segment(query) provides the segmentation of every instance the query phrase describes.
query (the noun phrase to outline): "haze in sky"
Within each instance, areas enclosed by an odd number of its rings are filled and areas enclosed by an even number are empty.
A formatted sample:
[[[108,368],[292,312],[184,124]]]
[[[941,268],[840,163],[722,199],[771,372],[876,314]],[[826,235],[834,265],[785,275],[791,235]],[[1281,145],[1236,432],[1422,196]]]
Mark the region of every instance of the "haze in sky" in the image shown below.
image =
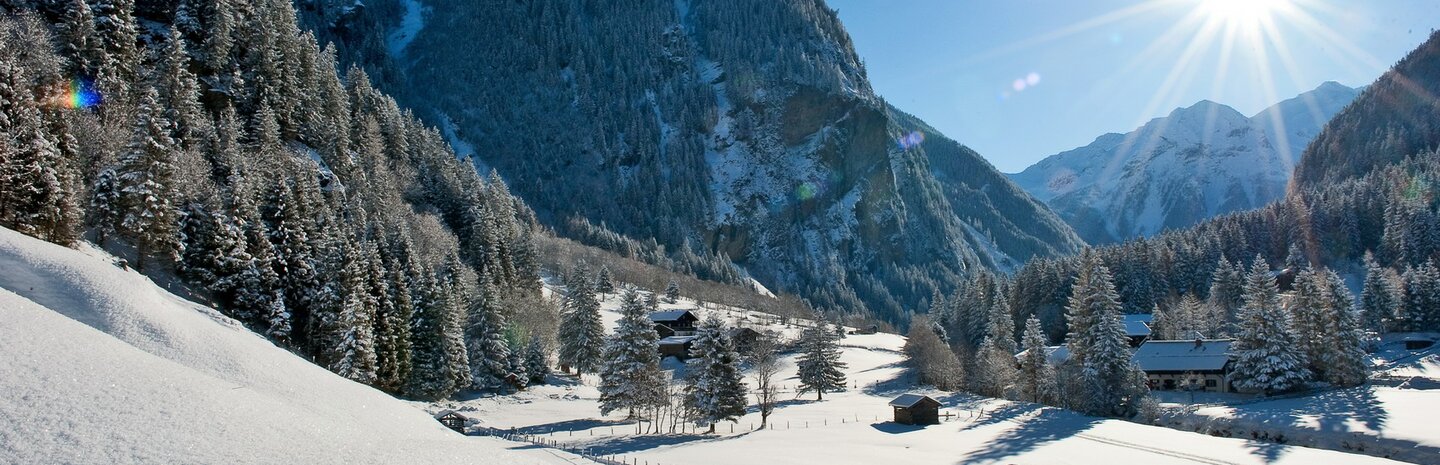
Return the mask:
[[[1440,1],[1432,0],[866,0],[826,0],[839,14],[863,59],[875,91],[893,105],[918,116],[948,136],[975,149],[1004,172],[1018,172],[1046,156],[1090,143],[1103,133],[1131,131],[1151,119],[1206,99],[1229,105],[1247,115],[1333,80],[1352,87],[1367,85],[1440,27]]]

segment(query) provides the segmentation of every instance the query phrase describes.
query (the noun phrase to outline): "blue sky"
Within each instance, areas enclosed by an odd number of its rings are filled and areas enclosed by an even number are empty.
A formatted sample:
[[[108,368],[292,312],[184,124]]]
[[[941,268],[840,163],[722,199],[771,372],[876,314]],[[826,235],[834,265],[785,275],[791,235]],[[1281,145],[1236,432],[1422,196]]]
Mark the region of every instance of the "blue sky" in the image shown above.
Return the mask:
[[[1440,26],[1440,0],[826,0],[839,14],[864,61],[874,90],[897,107],[921,117],[937,129],[978,151],[1004,172],[1017,172],[1046,156],[1090,143],[1095,137],[1108,132],[1127,132],[1154,118],[1204,99],[1229,105],[1248,115],[1331,80],[1354,87],[1368,84]],[[1226,35],[1234,37],[1226,57]]]

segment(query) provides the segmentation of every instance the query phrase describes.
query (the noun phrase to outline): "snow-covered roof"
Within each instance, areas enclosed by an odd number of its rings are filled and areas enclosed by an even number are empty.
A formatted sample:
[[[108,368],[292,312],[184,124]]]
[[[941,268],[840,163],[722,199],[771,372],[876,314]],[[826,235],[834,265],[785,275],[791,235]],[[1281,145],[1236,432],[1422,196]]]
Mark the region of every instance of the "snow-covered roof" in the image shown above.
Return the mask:
[[[1058,346],[1045,346],[1046,361],[1052,365],[1058,365],[1067,361],[1070,355],[1068,347],[1063,344]],[[1028,351],[1028,349],[1016,353],[1016,358],[1022,358]]]
[[[1232,340],[1211,340],[1191,341],[1147,341],[1137,348],[1131,359],[1146,373],[1155,372],[1221,371],[1230,359],[1229,353]]]
[[[467,418],[463,414],[449,409],[445,409],[435,414],[433,418],[439,419],[443,418],[452,414],[453,414],[462,418]]]
[[[688,343],[694,340],[698,336],[690,335],[683,336],[672,336],[661,339],[657,342],[661,345],[678,345]]]
[[[910,408],[927,399],[934,403],[939,404],[939,402],[927,396],[919,394],[908,393],[900,396],[889,402],[889,406],[904,408]]]
[[[680,321],[685,315],[689,314],[692,319],[698,319],[698,317],[688,310],[671,310],[667,311],[663,311],[653,312],[649,314],[649,317],[652,322],[667,322]]]
[[[1134,337],[1144,336],[1148,337],[1151,333],[1150,323],[1153,321],[1153,315],[1149,314],[1128,314],[1123,315],[1127,336]]]

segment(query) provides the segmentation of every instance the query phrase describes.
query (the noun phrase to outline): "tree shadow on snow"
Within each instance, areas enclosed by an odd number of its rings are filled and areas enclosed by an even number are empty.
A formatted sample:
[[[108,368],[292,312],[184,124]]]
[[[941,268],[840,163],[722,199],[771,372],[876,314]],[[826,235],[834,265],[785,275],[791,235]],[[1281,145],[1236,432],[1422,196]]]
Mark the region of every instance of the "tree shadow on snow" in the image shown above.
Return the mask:
[[[588,443],[582,447],[589,453],[596,455],[621,455],[634,453],[659,447],[695,442],[704,442],[728,440],[745,436],[745,434],[718,436],[699,434],[666,434],[664,435],[642,435],[607,438]]]
[[[888,421],[884,422],[871,423],[871,427],[879,431],[890,434],[900,434],[917,431],[925,429],[925,425],[908,425]]]
[[[1052,412],[1056,409],[1045,410],[1038,404],[1014,402],[986,411],[980,411],[979,416],[976,420],[964,426],[961,430],[975,429],[980,427],[1012,420],[1040,411],[1040,417],[1044,417],[1048,413]],[[1037,416],[1036,420],[1041,419]]]
[[[868,385],[863,386],[860,391],[866,394],[874,396],[884,396],[897,395],[917,389],[919,385],[913,369],[906,369],[897,377],[891,379]]]
[[[574,431],[578,432],[597,428],[619,426],[633,427],[635,421],[631,420],[576,419],[572,420],[518,427],[512,431],[525,434],[546,434],[554,432],[559,433]]]
[[[1285,454],[1291,446],[1287,446],[1282,444],[1271,442],[1250,440],[1252,441],[1246,441],[1246,448],[1249,449],[1251,454],[1261,459],[1268,464],[1277,462],[1281,456]]]
[[[1272,402],[1289,407],[1283,407],[1264,401],[1235,408],[1233,415],[1244,425],[1272,425],[1276,430],[1267,431],[1261,426],[1250,432],[1248,448],[1252,450],[1251,454],[1269,463],[1275,463],[1288,449],[1285,431],[1290,428],[1331,433],[1350,433],[1349,422],[1355,421],[1372,431],[1381,431],[1389,419],[1388,413],[1375,395],[1373,386],[1368,384],[1351,388],[1334,390],[1296,399],[1279,399]],[[1313,418],[1314,426],[1297,426],[1303,417]],[[1236,436],[1244,438],[1243,433]]]
[[[1103,419],[1089,417],[1058,409],[1043,409],[1035,416],[1020,423],[1017,427],[997,436],[962,459],[958,463],[965,464],[983,462],[995,462],[1030,451],[1042,445],[1072,436],[1089,429]]]

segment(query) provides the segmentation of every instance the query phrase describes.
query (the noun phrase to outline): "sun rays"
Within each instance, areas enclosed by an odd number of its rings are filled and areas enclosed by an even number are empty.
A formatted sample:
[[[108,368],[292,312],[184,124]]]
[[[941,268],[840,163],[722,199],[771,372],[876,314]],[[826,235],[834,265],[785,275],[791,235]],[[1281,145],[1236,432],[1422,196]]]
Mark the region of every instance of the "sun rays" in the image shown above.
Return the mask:
[[[1167,21],[1169,25],[1137,52],[1130,55],[1113,74],[1117,79],[1092,85],[1081,103],[1103,102],[1109,94],[1125,91],[1121,77],[1143,70],[1160,69],[1163,76],[1146,99],[1143,110],[1135,114],[1135,127],[1170,109],[1194,103],[1183,99],[1191,88],[1208,83],[1208,94],[1212,100],[1225,100],[1225,95],[1241,88],[1271,104],[1281,101],[1280,88],[1305,88],[1316,83],[1297,62],[1297,50],[1326,50],[1337,65],[1357,70],[1386,67],[1383,62],[1335,30],[1351,30],[1365,25],[1330,0],[1146,0],[975,55],[978,60],[1091,34],[1113,35],[1113,31],[1141,22]],[[1288,146],[1290,141],[1284,118],[1267,118],[1274,145]],[[1315,101],[1303,102],[1317,122],[1324,118]],[[1143,151],[1159,142],[1155,140],[1129,140],[1126,144],[1136,144]],[[1216,115],[1212,112],[1207,118],[1207,127],[1213,127]]]

